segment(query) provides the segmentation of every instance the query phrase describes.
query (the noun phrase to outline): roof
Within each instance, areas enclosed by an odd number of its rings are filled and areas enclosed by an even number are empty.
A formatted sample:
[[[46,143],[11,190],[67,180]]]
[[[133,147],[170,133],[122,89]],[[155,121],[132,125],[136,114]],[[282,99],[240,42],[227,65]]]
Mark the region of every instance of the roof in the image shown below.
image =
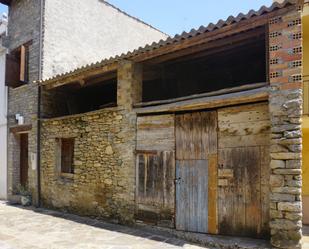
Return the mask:
[[[197,29],[193,29],[189,32],[184,32],[180,34],[175,35],[173,38],[169,37],[167,39],[152,43],[129,52],[113,57],[99,61],[95,63],[89,64],[71,71],[61,74],[56,75],[53,77],[40,81],[41,85],[45,85],[57,80],[58,81],[64,78],[69,77],[73,77],[82,73],[114,63],[124,59],[129,59],[141,54],[150,52],[161,48],[167,46],[176,44],[181,41],[191,39],[205,33],[208,33],[222,28],[257,16],[261,16],[269,13],[279,9],[282,9],[291,5],[295,5],[297,2],[297,0],[286,0],[281,3],[275,2],[269,7],[263,6],[257,11],[251,10],[246,14],[241,13],[236,16],[229,16],[225,21],[221,19],[215,24],[211,23],[207,26],[202,26],[196,30]]]

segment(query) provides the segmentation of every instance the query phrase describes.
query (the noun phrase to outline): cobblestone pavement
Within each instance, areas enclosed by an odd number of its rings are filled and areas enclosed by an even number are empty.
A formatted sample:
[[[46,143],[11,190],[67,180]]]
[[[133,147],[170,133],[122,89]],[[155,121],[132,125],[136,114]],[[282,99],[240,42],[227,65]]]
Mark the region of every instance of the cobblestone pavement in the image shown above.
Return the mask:
[[[3,202],[0,202],[0,249],[35,249],[39,248],[50,249],[75,249],[79,248],[84,249],[92,248],[109,249],[159,249],[163,248],[170,249],[178,249],[182,248],[189,249],[202,249],[203,247],[196,246],[182,240],[164,236],[160,236],[123,226],[111,224],[69,214],[62,214],[58,212],[41,209],[37,210],[25,209],[18,206],[13,206],[7,205]]]

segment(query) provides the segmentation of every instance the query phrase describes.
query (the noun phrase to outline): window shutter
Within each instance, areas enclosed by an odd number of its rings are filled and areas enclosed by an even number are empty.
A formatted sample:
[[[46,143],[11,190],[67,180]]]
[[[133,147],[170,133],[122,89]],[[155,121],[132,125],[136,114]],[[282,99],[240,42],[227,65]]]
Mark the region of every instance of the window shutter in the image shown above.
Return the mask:
[[[74,139],[62,139],[61,144],[61,172],[64,173],[74,173],[73,167],[74,149]]]
[[[26,48],[23,44],[21,47],[20,54],[20,80],[21,82],[25,82],[26,80]]]
[[[8,54],[6,56],[6,69],[5,82],[6,86],[15,87],[19,86],[20,84],[20,63],[17,58],[14,55]]]

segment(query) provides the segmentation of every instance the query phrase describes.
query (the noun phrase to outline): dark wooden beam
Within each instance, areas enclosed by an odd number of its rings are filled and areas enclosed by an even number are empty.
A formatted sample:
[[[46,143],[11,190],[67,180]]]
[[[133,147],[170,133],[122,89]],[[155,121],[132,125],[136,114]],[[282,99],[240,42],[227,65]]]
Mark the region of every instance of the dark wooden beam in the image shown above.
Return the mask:
[[[12,133],[23,133],[28,132],[32,129],[32,125],[31,124],[29,125],[18,125],[10,127],[9,130]]]
[[[12,1],[10,0],[0,0],[0,3],[5,5],[10,6]]]
[[[82,80],[86,80],[88,78],[93,77],[98,75],[102,75],[108,73],[110,73],[117,70],[118,62],[113,62],[115,63],[108,64],[85,72],[77,73],[73,75],[69,75],[61,77],[61,76],[58,78],[54,80],[53,79],[49,81],[49,80],[46,81],[42,84],[46,90],[49,90],[54,88],[72,83],[81,82]]]
[[[248,84],[244,85],[230,88],[223,89],[206,93],[198,94],[182,97],[164,100],[145,102],[135,104],[134,107],[143,107],[159,105],[171,103],[174,103],[186,100],[190,100],[200,98],[206,97],[223,95],[225,94],[238,92],[250,90],[259,88],[267,86],[269,84],[262,82],[264,83]]]
[[[224,94],[218,96],[204,97],[196,99],[186,100],[174,103],[166,104],[155,106],[146,107],[134,108],[134,111],[138,114],[143,115],[141,114],[162,113],[172,113],[182,111],[190,111],[215,108],[242,104],[249,103],[259,102],[268,100],[269,91],[269,87],[263,87],[261,88],[233,93]]]

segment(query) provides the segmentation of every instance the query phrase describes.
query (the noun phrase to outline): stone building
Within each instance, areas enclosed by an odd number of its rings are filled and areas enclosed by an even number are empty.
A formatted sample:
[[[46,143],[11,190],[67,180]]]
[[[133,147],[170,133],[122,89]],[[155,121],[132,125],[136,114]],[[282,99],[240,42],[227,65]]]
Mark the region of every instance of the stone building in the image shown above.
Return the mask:
[[[34,205],[39,203],[40,183],[39,173],[40,165],[40,143],[37,142],[40,135],[40,119],[50,112],[47,107],[49,102],[49,94],[42,91],[36,82],[74,69],[103,57],[109,57],[160,39],[166,39],[166,35],[136,18],[132,17],[103,0],[86,0],[82,1],[68,0],[2,0],[0,2],[9,6],[9,17],[8,36],[5,41],[9,51],[6,63],[9,70],[6,74],[6,83],[9,87],[8,98],[8,124],[9,128],[8,141],[8,191],[9,199],[14,199],[20,185],[27,186],[32,193]]]
[[[5,85],[5,66],[6,52],[6,48],[0,45],[0,102],[0,159],[1,157],[0,166],[0,199],[6,199],[7,195],[7,165],[6,161],[7,149],[7,117],[6,119],[7,113],[7,89]],[[7,16],[3,15],[0,21],[0,38],[1,40],[5,37],[7,28]]]
[[[119,56],[104,60],[40,82],[49,99],[50,112],[43,117],[41,125],[40,172],[42,205],[81,214],[107,218],[124,223],[143,222],[178,230],[203,233],[240,236],[269,239],[275,248],[301,248],[302,206],[301,190],[302,186],[302,139],[301,134],[302,100],[302,25],[299,1],[287,0],[246,14],[230,17],[226,20],[161,41]]]

